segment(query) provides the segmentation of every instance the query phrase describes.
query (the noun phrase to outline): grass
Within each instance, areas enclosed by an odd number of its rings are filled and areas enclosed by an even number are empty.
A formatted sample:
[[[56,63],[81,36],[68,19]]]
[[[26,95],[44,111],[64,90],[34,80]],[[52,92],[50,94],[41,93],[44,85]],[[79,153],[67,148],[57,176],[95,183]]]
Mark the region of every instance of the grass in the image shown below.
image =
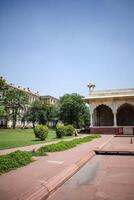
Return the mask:
[[[55,144],[47,145],[42,147],[35,152],[30,152],[32,151],[27,152],[23,151],[18,151],[5,155],[1,155],[0,158],[0,174],[4,173],[22,166],[24,166],[28,164],[33,161],[32,158],[32,156],[41,156],[48,155],[45,153],[49,152],[53,152],[62,151],[75,147],[79,144],[91,141],[96,138],[98,138],[101,136],[97,134],[98,135],[93,135],[87,136],[83,138],[74,139],[70,141],[62,141]]]
[[[0,129],[0,150],[5,149],[7,149],[17,147],[27,146],[37,144],[45,144],[47,142],[59,140],[60,139],[56,138],[56,133],[54,129],[49,129],[48,137],[47,137],[45,141],[40,141],[39,139],[35,138],[35,136],[33,132],[33,129]],[[66,136],[68,137],[64,137],[61,139],[69,138],[73,138],[71,135],[70,137]]]
[[[55,130],[51,129],[49,129],[49,133],[47,139],[45,141],[41,141],[35,138],[33,131],[33,129],[13,129],[0,129],[0,149],[5,149],[17,147],[26,146],[35,144],[44,143],[58,139],[56,137],[56,135]]]
[[[62,141],[55,144],[52,144],[44,146],[40,148],[35,152],[33,152],[33,155],[36,156],[41,156],[46,155],[47,152],[56,152],[63,151],[69,149],[70,149],[77,146],[78,144],[85,143],[91,141],[96,138],[98,138],[101,136],[97,134],[95,135],[93,135],[87,136],[83,138],[74,139],[70,141]]]
[[[28,153],[30,152],[21,151],[17,151],[6,155],[1,155],[0,158],[0,174],[10,171],[19,167],[24,166],[30,163],[31,161],[32,163],[32,156]]]

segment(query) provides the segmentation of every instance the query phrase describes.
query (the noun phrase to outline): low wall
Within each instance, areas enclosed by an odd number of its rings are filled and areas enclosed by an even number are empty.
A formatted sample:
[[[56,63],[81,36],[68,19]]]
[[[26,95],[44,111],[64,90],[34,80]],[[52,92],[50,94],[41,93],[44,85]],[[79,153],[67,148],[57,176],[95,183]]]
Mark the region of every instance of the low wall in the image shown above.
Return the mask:
[[[123,133],[123,127],[91,127],[90,130],[91,135],[93,133],[108,134],[122,135]]]

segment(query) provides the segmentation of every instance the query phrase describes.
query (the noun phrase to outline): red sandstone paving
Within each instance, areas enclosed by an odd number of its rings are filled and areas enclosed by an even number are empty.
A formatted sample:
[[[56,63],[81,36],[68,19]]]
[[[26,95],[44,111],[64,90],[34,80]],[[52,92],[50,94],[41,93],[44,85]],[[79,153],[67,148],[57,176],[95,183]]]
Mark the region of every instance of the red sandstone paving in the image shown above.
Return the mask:
[[[49,200],[104,200],[133,200],[134,198],[134,158],[131,156],[105,156],[100,155],[93,157],[84,167],[71,178],[61,187],[58,190],[58,191],[51,195],[48,199]]]
[[[71,178],[67,182],[48,198],[48,200],[85,200],[134,200],[134,156],[111,156],[97,155],[90,160],[84,167]],[[123,138],[115,138],[102,149],[105,150],[134,150],[134,144],[130,144],[130,138],[127,137]]]
[[[130,151],[134,151],[134,136],[132,140],[133,142],[131,145],[131,137],[114,137],[112,141],[110,141],[110,143],[106,145],[103,149],[104,150],[115,150],[115,151],[117,150],[122,151],[120,150]]]
[[[103,135],[102,138],[96,139],[88,143],[83,144],[79,145],[75,148],[63,152],[53,153],[49,153],[49,155],[44,157],[41,157],[37,160],[30,164],[26,166],[2,175],[0,177],[0,200],[14,200],[27,199],[25,198],[36,191],[48,181],[48,180],[69,167],[71,165],[77,162],[85,156],[91,151],[89,150],[97,149],[95,148],[99,147],[111,138],[111,136],[107,135]],[[57,161],[55,162],[52,161]]]

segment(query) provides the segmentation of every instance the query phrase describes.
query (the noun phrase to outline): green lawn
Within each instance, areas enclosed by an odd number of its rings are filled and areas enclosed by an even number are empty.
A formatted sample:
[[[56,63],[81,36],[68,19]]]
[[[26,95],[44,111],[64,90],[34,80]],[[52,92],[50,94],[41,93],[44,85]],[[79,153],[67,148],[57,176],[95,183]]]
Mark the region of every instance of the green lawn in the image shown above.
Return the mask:
[[[40,148],[36,151],[35,152],[31,151],[27,152],[28,151],[17,151],[4,155],[0,155],[0,174],[4,173],[22,166],[24,166],[28,164],[33,161],[32,157],[35,156],[44,156],[48,155],[45,153],[49,152],[53,152],[62,151],[73,148],[82,143],[84,143],[92,141],[92,140],[100,137],[100,135],[96,134],[98,135],[91,135],[81,138],[74,139],[70,141],[61,141],[55,144],[50,144],[46,146],[44,146]]]
[[[25,146],[34,144],[45,143],[49,141],[56,140],[57,140],[55,131],[51,129],[49,129],[49,133],[47,138],[46,141],[41,141],[36,139],[35,137],[32,129],[14,129],[16,130],[10,129],[0,129],[0,149],[4,149],[16,147]]]

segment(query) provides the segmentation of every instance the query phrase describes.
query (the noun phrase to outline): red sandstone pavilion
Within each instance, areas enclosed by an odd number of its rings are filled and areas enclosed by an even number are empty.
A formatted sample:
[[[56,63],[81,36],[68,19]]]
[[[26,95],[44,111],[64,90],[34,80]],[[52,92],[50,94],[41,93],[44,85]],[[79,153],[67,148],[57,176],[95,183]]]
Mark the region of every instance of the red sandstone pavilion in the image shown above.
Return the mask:
[[[95,85],[91,83],[88,84],[89,90],[89,96],[85,98],[85,102],[87,102],[90,106],[90,121],[91,123],[90,128],[90,132],[92,133],[97,132],[113,134],[134,134],[134,88],[124,89],[105,90],[99,91],[94,91]]]

